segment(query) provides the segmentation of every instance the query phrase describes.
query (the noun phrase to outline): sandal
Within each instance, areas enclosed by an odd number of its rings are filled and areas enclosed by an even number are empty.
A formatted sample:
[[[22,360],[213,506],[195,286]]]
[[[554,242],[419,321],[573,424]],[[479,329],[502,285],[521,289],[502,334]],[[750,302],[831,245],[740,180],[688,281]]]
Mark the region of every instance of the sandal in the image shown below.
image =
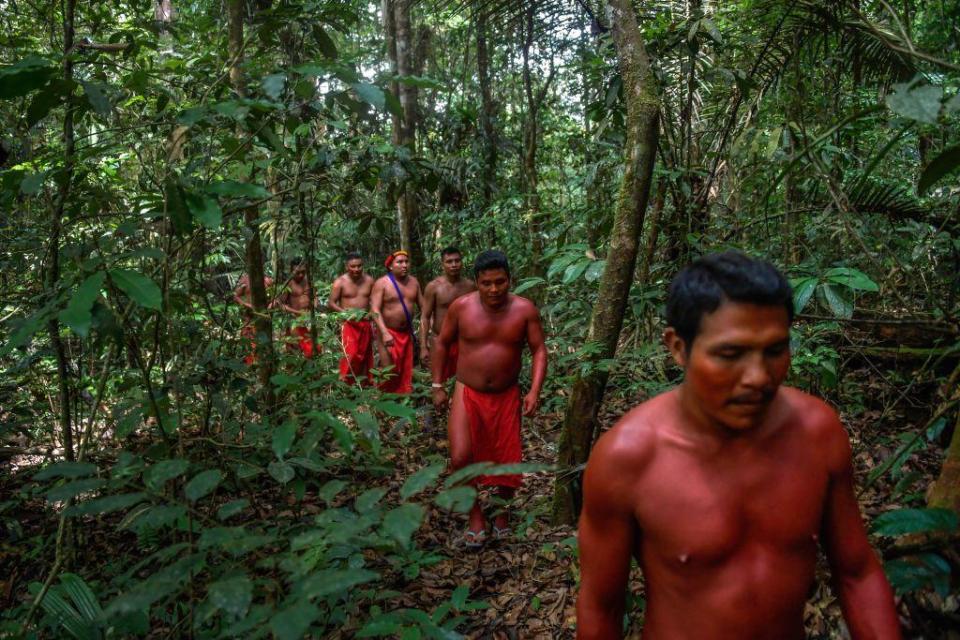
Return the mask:
[[[494,525],[493,528],[493,536],[495,540],[502,540],[507,539],[512,533],[512,529],[508,526],[501,528]]]
[[[468,530],[464,533],[463,538],[464,544],[467,549],[474,550],[482,548],[486,542],[487,534],[485,530],[476,531]]]

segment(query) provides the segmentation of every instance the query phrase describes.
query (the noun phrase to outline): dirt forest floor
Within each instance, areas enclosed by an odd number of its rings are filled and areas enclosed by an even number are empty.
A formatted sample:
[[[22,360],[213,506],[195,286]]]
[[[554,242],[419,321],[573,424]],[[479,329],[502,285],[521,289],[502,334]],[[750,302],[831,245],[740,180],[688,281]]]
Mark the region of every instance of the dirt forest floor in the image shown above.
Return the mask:
[[[512,539],[489,542],[479,553],[464,549],[461,537],[466,525],[465,516],[446,512],[432,506],[416,538],[421,548],[444,558],[437,563],[423,568],[417,577],[393,586],[398,594],[390,607],[432,610],[457,587],[467,586],[469,601],[482,603],[458,630],[468,637],[482,639],[566,639],[574,637],[576,587],[578,580],[575,529],[568,526],[554,527],[549,521],[554,476],[544,472],[528,475],[510,510],[514,533]],[[30,541],[51,540],[56,519],[38,508],[19,514],[3,513],[4,517],[17,516],[23,534],[20,545],[0,545],[0,608],[10,608],[27,583],[41,579],[53,550],[46,545],[28,548]],[[852,420],[844,416],[851,437],[858,482],[861,486],[871,471],[892,454],[892,445],[878,434],[878,423],[893,424],[898,416],[880,418],[879,412],[866,410]],[[804,614],[808,639],[837,639],[846,637],[839,606],[829,587],[826,569],[822,562]],[[445,435],[439,430],[424,432],[417,427],[406,448],[398,449],[395,474],[383,480],[384,486],[398,487],[431,456],[446,455]],[[524,448],[526,462],[554,463],[561,415],[543,415],[531,423],[525,421]],[[916,619],[916,607],[902,606],[907,637],[960,639],[960,634],[935,621]],[[869,520],[897,505],[892,501],[889,480],[882,479],[859,494],[863,511]],[[630,581],[631,629],[629,637],[638,638],[642,620],[643,584],[636,567]],[[88,535],[90,557],[110,557],[111,545],[129,544],[105,523],[103,535]],[[916,459],[917,486],[927,486],[937,470],[938,459]],[[610,401],[602,418],[605,428],[635,402]],[[21,481],[6,471],[0,475],[0,493],[8,497]],[[321,511],[320,501],[308,494],[299,506],[286,505],[307,514]],[[280,504],[273,516],[284,517],[287,507]],[[343,631],[329,637],[345,638],[354,633]],[[23,467],[17,474],[33,474],[35,470]],[[258,513],[260,518],[271,518],[270,511]],[[259,502],[270,505],[271,495]]]

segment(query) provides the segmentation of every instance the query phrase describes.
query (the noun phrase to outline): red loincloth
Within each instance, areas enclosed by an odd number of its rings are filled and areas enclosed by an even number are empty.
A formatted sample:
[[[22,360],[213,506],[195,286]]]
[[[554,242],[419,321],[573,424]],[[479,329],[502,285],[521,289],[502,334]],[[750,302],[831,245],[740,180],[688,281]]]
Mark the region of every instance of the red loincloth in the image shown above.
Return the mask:
[[[288,340],[286,344],[287,350],[293,352],[298,350],[303,354],[305,358],[312,358],[314,353],[314,347],[311,340],[310,331],[310,327],[300,326],[295,326],[288,329],[286,335],[295,339]]]
[[[385,392],[404,394],[412,393],[413,363],[413,340],[409,331],[398,331],[387,327],[393,338],[393,344],[387,348],[394,368],[388,373],[388,378],[380,385],[380,389]],[[384,368],[387,363],[380,363]]]
[[[444,363],[443,374],[443,380],[445,381],[457,375],[457,369],[458,355],[459,351],[457,341],[448,348],[446,359]]]
[[[339,363],[340,379],[351,384],[358,382],[362,384],[369,382],[370,376],[369,372],[373,365],[372,340],[372,324],[368,319],[358,321],[347,321],[343,324],[341,334],[343,349],[345,357],[341,358]]]
[[[243,325],[240,332],[241,337],[245,340],[249,342],[249,352],[243,359],[244,364],[248,366],[255,364],[257,360],[256,351],[256,330],[252,320]]]
[[[499,393],[487,393],[476,391],[463,384],[463,402],[470,426],[472,450],[472,463],[485,462],[492,462],[496,464],[512,464],[521,462],[521,403],[519,386],[514,386]],[[482,476],[477,479],[477,484],[511,487],[515,488],[520,486],[522,477],[518,473],[508,475]]]

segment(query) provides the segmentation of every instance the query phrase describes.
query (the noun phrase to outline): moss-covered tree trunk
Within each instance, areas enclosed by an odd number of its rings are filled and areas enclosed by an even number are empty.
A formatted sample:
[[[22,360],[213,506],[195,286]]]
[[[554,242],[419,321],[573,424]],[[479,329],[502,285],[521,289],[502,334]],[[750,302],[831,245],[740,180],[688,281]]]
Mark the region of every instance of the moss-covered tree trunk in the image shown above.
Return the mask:
[[[272,320],[267,310],[268,305],[266,289],[264,285],[263,256],[257,208],[248,206],[244,211],[244,221],[248,231],[248,237],[245,250],[245,261],[249,282],[251,303],[254,309],[254,321],[258,376],[262,391],[265,413],[272,414],[275,407],[275,399],[271,379],[273,374],[275,361],[273,345]],[[244,0],[228,0],[229,33],[228,38],[228,51],[231,62],[229,75],[231,83],[238,97],[243,98],[246,94],[246,82],[242,69],[243,56],[245,4]]]
[[[658,137],[659,99],[649,60],[630,0],[607,0],[607,11],[623,82],[627,113],[623,176],[610,241],[607,263],[601,280],[599,297],[591,318],[588,341],[600,343],[601,348],[594,356],[594,362],[615,356],[636,263],[644,217],[649,198]],[[575,470],[586,461],[596,433],[597,417],[607,383],[607,374],[594,368],[590,373],[577,379],[567,407],[560,443],[559,466],[570,471],[559,476],[555,488],[553,515],[556,523],[573,523],[580,507],[580,472]]]
[[[950,443],[945,455],[941,471],[936,481],[930,486],[927,496],[927,506],[951,509],[960,514],[960,412],[955,419],[954,429]],[[960,397],[960,367],[957,366],[946,385],[948,402],[956,402]]]

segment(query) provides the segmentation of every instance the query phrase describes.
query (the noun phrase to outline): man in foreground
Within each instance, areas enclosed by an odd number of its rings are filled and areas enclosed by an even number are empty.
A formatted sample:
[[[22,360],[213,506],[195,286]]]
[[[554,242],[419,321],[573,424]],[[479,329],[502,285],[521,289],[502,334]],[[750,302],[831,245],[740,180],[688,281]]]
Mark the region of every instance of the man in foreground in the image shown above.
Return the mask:
[[[256,362],[256,331],[253,317],[256,312],[253,306],[249,275],[245,273],[238,279],[233,298],[236,303],[240,305],[243,319],[243,324],[241,328],[241,337],[250,343],[250,351],[244,358],[244,363],[249,366]],[[263,283],[269,299],[271,289],[274,283],[273,278],[264,274]]]
[[[370,307],[381,337],[380,344],[380,368],[393,367],[385,381],[379,386],[382,391],[401,394],[412,393],[412,380],[414,361],[415,338],[412,313],[414,305],[423,308],[423,296],[418,280],[409,274],[409,256],[405,250],[399,250],[389,255],[385,262],[388,273],[375,281],[372,289]]]
[[[892,592],[868,540],[854,493],[850,444],[835,412],[822,401],[792,388],[780,386],[790,368],[789,327],[793,315],[792,292],[784,277],[772,266],[735,252],[706,256],[679,273],[670,288],[664,341],[686,376],[681,385],[634,408],[596,443],[587,465],[579,537],[582,582],[578,602],[578,639],[622,638],[625,591],[632,555],[638,559],[646,581],[645,639],[804,639],[803,608],[814,579],[818,545],[825,551],[850,633],[855,640],[900,638]]]
[[[311,307],[316,307],[317,299],[312,284],[306,274],[306,262],[301,258],[294,258],[291,262],[291,275],[285,284],[277,302],[281,309],[291,315],[293,324],[287,332],[287,336],[291,339],[287,346],[288,351],[294,351],[298,349],[307,358],[312,358],[315,351],[309,328],[305,323]]]
[[[372,347],[373,341],[372,324],[365,314],[369,309],[374,279],[364,272],[362,256],[355,252],[349,252],[345,258],[346,272],[338,277],[333,283],[327,305],[331,311],[343,313],[352,310],[364,311],[362,318],[347,320],[342,324],[341,339],[344,356],[339,363],[340,379],[350,384],[368,384],[373,361]]]
[[[447,402],[444,367],[449,350],[456,344],[459,348],[459,359],[448,425],[452,471],[475,463],[489,461],[500,465],[521,462],[520,414],[531,418],[536,412],[547,369],[547,352],[539,312],[531,301],[510,293],[510,271],[506,256],[498,251],[485,251],[477,257],[474,269],[477,291],[457,298],[449,307],[432,354],[432,394],[435,407],[440,410]],[[487,523],[478,500],[471,507],[465,541],[468,547],[475,548],[485,543]],[[500,499],[509,500],[521,482],[521,475],[480,476],[477,484],[495,486]],[[531,388],[521,401],[518,382],[524,345],[528,345],[532,355]],[[507,513],[501,511],[494,519],[493,537],[502,538],[509,534]]]
[[[429,282],[424,291],[424,304],[421,316],[421,362],[429,364],[431,355],[435,350],[435,343],[450,304],[459,297],[476,290],[476,286],[473,280],[461,277],[463,261],[462,254],[457,247],[450,246],[441,251],[441,262],[444,274]],[[448,349],[443,371],[444,382],[455,376],[457,367],[458,348],[456,342]]]

